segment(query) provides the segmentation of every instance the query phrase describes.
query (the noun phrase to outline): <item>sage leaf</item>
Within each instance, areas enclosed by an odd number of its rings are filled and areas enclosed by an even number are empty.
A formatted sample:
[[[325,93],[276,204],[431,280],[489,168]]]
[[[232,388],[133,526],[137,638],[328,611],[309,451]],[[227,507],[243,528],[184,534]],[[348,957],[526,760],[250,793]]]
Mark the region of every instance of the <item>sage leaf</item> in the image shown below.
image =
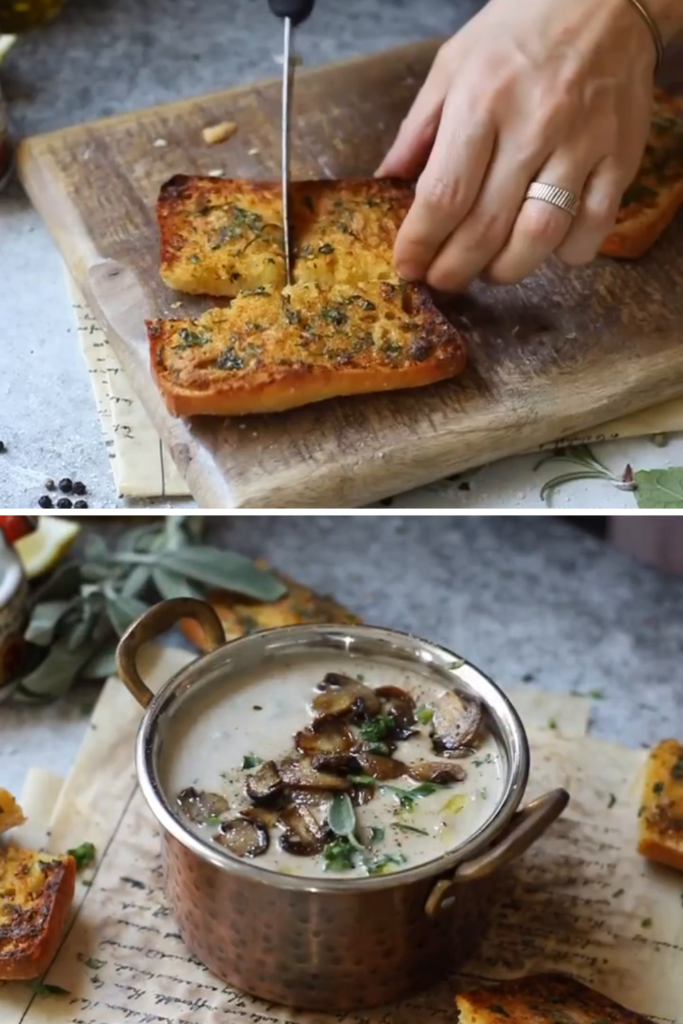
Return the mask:
[[[94,651],[88,645],[75,651],[69,650],[65,639],[58,639],[51,647],[45,657],[35,669],[21,679],[19,688],[31,697],[49,700],[57,698],[67,692],[78,677],[82,667],[89,659]]]
[[[121,588],[121,593],[127,597],[136,597],[145,589],[151,578],[151,571],[147,566],[139,565],[132,570],[127,577]]]
[[[52,600],[41,602],[35,605],[31,613],[30,621],[25,634],[25,638],[28,642],[37,644],[41,646],[49,646],[53,639],[57,627],[60,621],[73,604],[67,600]]]
[[[84,680],[94,680],[105,679],[117,674],[116,651],[118,646],[115,644],[102,649],[97,652],[87,661],[80,674]]]
[[[73,622],[66,631],[67,643],[69,650],[74,651],[90,640],[98,620],[104,609],[102,594],[98,591],[88,595],[82,602],[80,617]]]
[[[110,579],[112,575],[112,567],[108,564],[92,562],[83,562],[80,567],[80,571],[82,579],[88,582],[99,582]]]
[[[636,498],[639,508],[652,509],[683,509],[683,467],[675,467],[670,469],[650,470],[644,470],[635,472]]]
[[[333,797],[328,814],[328,823],[333,832],[338,836],[344,836],[350,838],[355,834],[356,824],[356,817],[354,807],[347,793],[338,793]]]
[[[204,600],[204,594],[182,575],[156,566],[151,573],[152,580],[160,596],[164,599],[170,599],[180,597],[195,597]]]
[[[119,553],[129,553],[137,551],[148,551],[154,538],[157,536],[162,528],[162,524],[158,523],[157,524],[147,525],[128,530],[124,532],[117,543],[116,550]]]
[[[206,546],[197,546],[171,552],[167,551],[145,554],[122,554],[117,557],[121,562],[153,565],[179,574],[204,585],[222,588],[263,601],[274,601],[287,593],[287,588],[274,574],[258,567],[249,559],[233,552],[222,551]]]
[[[106,542],[101,537],[96,534],[88,535],[84,548],[84,553],[86,561],[91,562],[101,562],[108,561],[109,557],[109,551]]]
[[[117,634],[121,636],[134,621],[147,610],[148,605],[133,597],[125,595],[108,586],[105,590],[107,614],[112,625]]]
[[[34,605],[54,600],[66,600],[73,597],[81,582],[80,566],[71,560],[58,566],[44,584],[38,588],[34,595],[33,601]]]

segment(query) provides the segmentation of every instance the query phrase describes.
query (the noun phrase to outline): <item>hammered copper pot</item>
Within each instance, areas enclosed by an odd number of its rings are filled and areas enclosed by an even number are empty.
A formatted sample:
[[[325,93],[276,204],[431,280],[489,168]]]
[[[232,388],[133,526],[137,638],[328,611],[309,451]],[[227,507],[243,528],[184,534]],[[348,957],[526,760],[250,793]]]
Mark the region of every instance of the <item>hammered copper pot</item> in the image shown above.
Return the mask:
[[[146,711],[139,730],[136,751],[137,772],[143,793],[162,830],[166,892],[181,933],[189,948],[211,971],[237,988],[276,1004],[338,1012],[372,1006],[404,997],[428,986],[471,954],[491,903],[490,890],[497,871],[530,846],[562,812],[569,798],[564,789],[551,792],[519,810],[529,771],[529,749],[523,726],[510,702],[491,680],[452,652],[415,636],[367,626],[301,625],[265,631],[226,643],[220,621],[209,604],[185,598],[162,602],[143,615],[122,638],[118,651],[119,675]],[[502,796],[488,821],[461,846],[431,862],[385,876],[351,879],[294,877],[259,868],[258,862],[241,860],[186,829],[160,783],[158,767],[170,718],[183,713],[188,696],[206,687],[226,687],[246,669],[275,658],[319,650],[399,662],[433,674],[440,683],[477,696],[486,708],[488,724],[504,752],[507,769]],[[211,642],[211,650],[169,680],[155,697],[139,676],[135,659],[140,646],[185,617],[197,618]]]

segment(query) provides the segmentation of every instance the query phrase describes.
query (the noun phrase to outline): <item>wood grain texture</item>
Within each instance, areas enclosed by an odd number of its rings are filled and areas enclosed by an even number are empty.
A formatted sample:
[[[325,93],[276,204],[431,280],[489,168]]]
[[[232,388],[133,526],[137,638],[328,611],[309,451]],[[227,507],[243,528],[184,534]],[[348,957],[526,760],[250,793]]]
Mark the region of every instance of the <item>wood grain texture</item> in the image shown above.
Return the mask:
[[[498,289],[479,287],[448,304],[447,313],[466,336],[471,366],[460,380],[410,392],[335,400],[284,414],[235,420],[173,420],[164,408],[149,375],[144,316],[192,315],[212,303],[171,293],[160,281],[154,207],[159,185],[174,173],[205,173],[218,168],[231,177],[276,178],[279,170],[280,85],[276,80],[30,138],[19,147],[19,175],[111,341],[125,369],[199,503],[206,508],[354,507],[494,459],[525,451],[683,393],[683,221],[680,217],[652,252],[636,265],[621,265],[602,259],[590,267],[571,272],[553,261],[521,287]],[[294,101],[292,175],[299,178],[372,174],[430,66],[436,44],[425,43],[297,75]],[[225,120],[236,121],[239,131],[221,146],[206,146],[201,138],[202,127]]]

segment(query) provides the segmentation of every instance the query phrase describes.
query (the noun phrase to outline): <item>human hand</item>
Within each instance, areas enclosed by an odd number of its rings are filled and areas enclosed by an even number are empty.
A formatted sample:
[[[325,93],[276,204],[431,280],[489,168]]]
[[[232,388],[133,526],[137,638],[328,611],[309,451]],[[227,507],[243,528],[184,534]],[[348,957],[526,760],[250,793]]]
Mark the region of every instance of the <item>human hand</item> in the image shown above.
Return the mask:
[[[649,129],[656,53],[647,25],[630,0],[494,0],[440,49],[427,79],[377,174],[415,177],[419,172],[415,200],[396,238],[395,261],[398,272],[407,280],[424,280],[438,290],[458,292],[478,275],[497,283],[516,283],[531,273],[553,252],[567,264],[589,263],[614,224],[622,195],[638,171]],[[576,215],[525,195],[532,180],[567,189],[581,199]]]

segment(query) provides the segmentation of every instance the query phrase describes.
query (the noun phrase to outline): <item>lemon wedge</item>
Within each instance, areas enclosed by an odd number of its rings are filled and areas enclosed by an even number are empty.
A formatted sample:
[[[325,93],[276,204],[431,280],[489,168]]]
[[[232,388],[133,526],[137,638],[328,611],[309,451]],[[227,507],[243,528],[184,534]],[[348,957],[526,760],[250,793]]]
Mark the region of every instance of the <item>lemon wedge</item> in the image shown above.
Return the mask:
[[[52,569],[65,555],[81,529],[79,525],[73,521],[59,517],[40,517],[36,531],[18,540],[15,547],[28,578],[33,579]]]

